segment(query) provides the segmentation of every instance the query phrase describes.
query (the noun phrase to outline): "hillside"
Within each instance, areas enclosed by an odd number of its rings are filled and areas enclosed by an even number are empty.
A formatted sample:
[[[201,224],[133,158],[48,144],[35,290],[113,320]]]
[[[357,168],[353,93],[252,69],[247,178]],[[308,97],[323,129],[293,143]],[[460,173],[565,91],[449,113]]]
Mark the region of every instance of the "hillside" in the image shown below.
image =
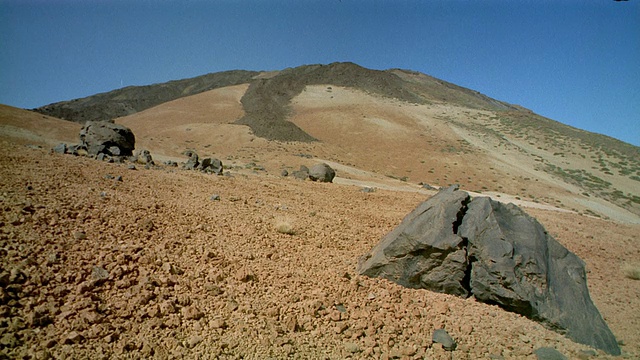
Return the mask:
[[[36,110],[54,114],[77,113],[76,121],[92,118],[107,118],[128,115],[117,120],[133,129],[143,145],[161,155],[179,154],[187,148],[232,157],[242,157],[250,164],[252,160],[271,161],[266,168],[277,174],[285,163],[274,160],[298,151],[348,166],[416,184],[422,182],[442,186],[457,182],[468,190],[490,194],[506,194],[528,201],[542,203],[594,216],[637,222],[640,214],[640,148],[600,135],[576,129],[542,117],[523,108],[492,99],[477,92],[416,72],[395,69],[383,71],[367,69],[351,63],[335,63],[327,65],[310,65],[273,72],[229,72],[145,87],[127,88],[74,101],[48,105]],[[134,106],[129,104],[151,104],[150,98],[154,99],[155,107]],[[264,155],[265,159],[251,159],[253,153]],[[219,99],[220,91],[234,94]],[[197,94],[195,105],[187,94]]]
[[[556,239],[586,262],[590,295],[619,341],[626,359],[640,357],[640,292],[627,270],[640,267],[639,213],[640,148],[558,123],[529,111],[419,73],[402,70],[376,71],[348,63],[307,66],[273,72],[236,72],[174,82],[120,90],[48,107],[53,113],[82,114],[72,122],[35,112],[0,105],[0,250],[0,276],[3,286],[0,296],[0,356],[48,358],[407,358],[422,359],[535,358],[534,349],[552,346],[570,358],[611,359],[523,317],[474,300],[401,287],[382,280],[366,278],[355,273],[356,262],[418,204],[435,193],[420,184],[439,186],[457,183],[474,195],[515,203],[539,220]],[[149,149],[158,165],[149,169],[51,153],[58,142],[76,143],[82,119],[105,117],[134,130],[137,149]],[[161,165],[166,160],[185,162],[185,149],[222,159],[229,176],[218,177]],[[280,174],[320,162],[328,163],[338,172],[333,184],[306,183]],[[459,344],[452,355],[430,340],[434,329],[445,328]]]
[[[244,115],[241,100],[247,84],[217,89],[169,102],[116,121],[134,126],[140,147],[149,147],[159,164],[163,158],[186,160],[180,152],[189,147],[222,158],[231,176],[218,177],[169,167],[128,169],[128,164],[113,164],[85,158],[50,153],[50,145],[76,136],[80,125],[9,107],[0,107],[0,250],[0,277],[3,285],[0,294],[0,356],[11,358],[221,358],[281,358],[332,359],[344,358],[477,359],[481,358],[534,359],[533,350],[551,346],[570,358],[614,359],[572,341],[526,318],[474,300],[401,287],[390,282],[360,276],[354,271],[358,257],[368,251],[412,209],[434,193],[415,184],[412,172],[406,181],[393,178],[415,162],[438,170],[435,177],[471,175],[467,188],[488,178],[510,183],[490,171],[474,174],[493,158],[493,137],[475,138],[469,129],[453,125],[459,117],[470,118],[485,112],[465,114],[466,108],[409,104],[345,87],[309,86],[291,101],[291,120],[318,139],[310,143],[269,141],[255,136],[248,127],[232,123]],[[640,357],[640,293],[635,280],[625,276],[624,266],[640,263],[638,225],[599,219],[499,192],[492,195],[499,199],[516,202],[538,219],[555,238],[586,262],[591,297],[620,342],[625,359]],[[279,171],[322,161],[323,157],[339,172],[334,184],[311,183],[279,176]],[[434,329],[445,328],[459,344],[452,354],[430,341]],[[504,164],[493,164],[496,174],[524,169],[526,164],[503,168],[515,158],[503,144]],[[539,172],[540,192],[553,184],[550,174]],[[363,185],[376,187],[374,192],[361,192]],[[464,151],[475,151],[475,163]],[[445,121],[438,118],[444,112],[452,117]],[[384,138],[379,147],[366,145]]]

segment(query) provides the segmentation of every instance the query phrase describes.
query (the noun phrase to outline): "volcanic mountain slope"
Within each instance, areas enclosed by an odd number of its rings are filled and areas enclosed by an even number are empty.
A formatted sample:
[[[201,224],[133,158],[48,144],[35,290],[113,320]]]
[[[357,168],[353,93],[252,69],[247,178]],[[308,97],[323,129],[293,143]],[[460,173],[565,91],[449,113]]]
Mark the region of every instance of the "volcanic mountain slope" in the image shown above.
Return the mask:
[[[637,208],[638,148],[605,137],[570,128],[522,109],[420,74],[403,70],[373,71],[350,64],[330,64],[254,74],[248,79],[182,97],[115,119],[135,131],[138,149],[149,149],[159,165],[166,159],[185,161],[185,149],[222,159],[232,177],[217,177],[169,167],[129,170],[126,164],[112,164],[49,152],[57,142],[76,143],[80,124],[5,106],[0,107],[0,244],[2,289],[0,351],[11,359],[26,356],[66,358],[339,358],[396,357],[448,359],[452,356],[430,341],[434,329],[443,327],[459,341],[455,358],[534,358],[533,349],[552,346],[571,358],[585,357],[587,349],[527,319],[485,304],[421,290],[405,289],[382,280],[365,278],[355,273],[356,258],[369,250],[409,212],[433,192],[420,187],[419,182],[442,186],[459,182],[464,189],[523,206],[559,241],[586,262],[591,296],[630,359],[640,356],[640,298],[636,284],[621,268],[640,263]],[[280,177],[281,169],[291,170],[325,161],[338,170],[334,184],[319,184]],[[363,186],[378,188],[373,192],[360,192]],[[609,358],[600,352],[594,358]]]
[[[34,109],[34,111],[47,115],[80,123],[91,121],[109,120],[113,118],[135,113],[178,98],[197,94],[209,90],[248,82],[259,73],[248,71],[228,71],[210,74],[188,79],[172,81],[166,83],[143,86],[131,86],[116,90],[91,96],[85,98],[59,102]]]
[[[535,359],[534,350],[551,346],[570,358],[614,359],[570,340],[526,318],[477,301],[421,290],[403,288],[384,280],[359,276],[355,270],[358,256],[366,253],[409,212],[434,192],[404,181],[354,167],[349,161],[367,164],[354,153],[346,161],[339,158],[348,143],[286,143],[256,138],[246,126],[230,124],[242,114],[240,99],[247,85],[238,85],[180,99],[120,120],[138,125],[140,146],[152,146],[159,163],[162,155],[184,160],[179,148],[192,147],[224,158],[231,176],[215,176],[167,167],[129,169],[128,164],[115,164],[50,152],[50,145],[77,135],[80,125],[9,107],[1,107],[0,160],[0,357],[13,358],[118,359],[125,358],[244,359],[285,358],[316,359],[406,358],[411,359]],[[591,297],[620,342],[625,358],[640,357],[640,289],[621,267],[640,262],[638,226],[595,218],[524,200],[525,210],[538,219],[557,240],[586,262]],[[417,125],[402,118],[372,117],[404,103],[340,87],[310,86],[292,101],[296,122],[307,131],[303,111],[312,111],[315,96],[354,97],[365,108],[382,103],[361,125],[369,124],[360,136],[370,139]],[[309,154],[335,158],[339,176],[334,184],[305,182],[273,175],[274,171],[300,164],[310,165],[322,160],[305,156]],[[442,140],[434,146],[456,142],[457,131],[433,118],[432,134]],[[459,344],[452,354],[430,340],[435,329],[444,328]],[[153,115],[163,116],[165,133],[153,138]],[[362,184],[375,184],[377,192],[361,192]],[[183,111],[200,107],[203,113],[191,112],[188,118]],[[214,108],[218,116],[206,117]]]
[[[219,73],[225,81],[216,81],[215,89],[176,99],[115,120],[132,128],[143,146],[162,156],[178,156],[187,148],[229,159],[239,166],[263,161],[258,167],[278,174],[282,167],[297,167],[301,161],[290,156],[301,153],[332,162],[354,173],[361,171],[402,180],[415,184],[421,182],[442,186],[458,182],[466,190],[545,204],[591,215],[637,222],[640,214],[640,149],[611,138],[573,128],[542,117],[520,107],[489,98],[479,93],[415,72],[395,69],[384,71],[366,69],[351,63],[336,63],[327,65],[310,65],[273,72],[241,72]],[[71,102],[82,116],[75,120],[104,116],[125,105],[113,99],[119,99],[128,103],[140,103],[168,85],[160,84],[147,87],[128,88]],[[176,82],[186,88],[203,90],[201,77]],[[37,110],[52,113],[64,112],[68,103],[49,105]],[[104,107],[110,111],[93,111]]]

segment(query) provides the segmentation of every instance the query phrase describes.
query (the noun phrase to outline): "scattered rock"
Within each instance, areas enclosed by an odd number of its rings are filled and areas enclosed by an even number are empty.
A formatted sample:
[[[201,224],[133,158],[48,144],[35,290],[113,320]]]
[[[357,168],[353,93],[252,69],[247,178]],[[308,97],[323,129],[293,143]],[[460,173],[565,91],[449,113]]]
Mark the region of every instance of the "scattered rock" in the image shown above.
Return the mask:
[[[197,345],[203,341],[203,339],[201,336],[193,335],[188,338],[185,344],[187,348],[193,348]]]
[[[106,281],[109,277],[109,272],[105,269],[101,267],[95,265],[92,269],[91,277],[95,282],[100,283]]]
[[[542,347],[535,350],[534,353],[536,356],[538,360],[567,360],[567,357],[555,349],[553,348],[546,347]]]
[[[306,180],[308,177],[309,179],[309,170],[306,166],[302,165],[301,165],[299,170],[293,172],[293,177],[300,180]]]
[[[205,158],[197,165],[196,169],[197,169],[203,172],[209,173],[213,173],[217,175],[222,175],[223,171],[223,164],[221,160],[214,158]]]
[[[351,342],[346,342],[344,346],[345,346],[345,350],[349,353],[350,353],[354,354],[362,351],[358,344]]]
[[[194,305],[182,308],[181,313],[184,319],[187,320],[197,320],[201,319],[204,315],[204,313]]]
[[[53,148],[53,152],[56,153],[61,154],[65,154],[67,151],[67,144],[65,143],[60,143]]]
[[[189,170],[193,170],[197,169],[198,165],[200,164],[198,154],[194,151],[189,150],[183,153],[188,156],[188,160],[187,161],[183,166],[183,168]]]
[[[149,151],[145,149],[137,151],[136,152],[135,156],[134,154],[135,161],[141,164],[148,164],[153,165],[154,163],[151,155]]]
[[[328,165],[324,163],[320,163],[322,164],[317,164],[311,167],[309,171],[308,177],[313,181],[324,182],[332,182],[335,176],[335,171]]]
[[[436,330],[435,330],[432,337],[432,341],[435,343],[440,343],[445,350],[450,351],[454,351],[457,346],[457,344],[453,338],[443,329],[438,329]]]

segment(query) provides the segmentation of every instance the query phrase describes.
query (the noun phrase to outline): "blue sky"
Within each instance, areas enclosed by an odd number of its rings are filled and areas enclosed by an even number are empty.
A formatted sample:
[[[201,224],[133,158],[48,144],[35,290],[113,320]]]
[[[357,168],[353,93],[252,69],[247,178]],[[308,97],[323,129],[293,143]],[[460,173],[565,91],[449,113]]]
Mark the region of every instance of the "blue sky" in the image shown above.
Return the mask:
[[[402,68],[419,71],[480,92],[497,99],[521,105],[549,118],[583,129],[608,135],[640,146],[640,5],[638,0],[619,2],[611,0],[422,0],[320,0],[229,1],[73,0],[0,0],[0,103],[23,108],[32,108],[54,102],[82,97],[131,85],[145,85],[232,69],[277,70],[298,65],[350,61],[372,69]]]

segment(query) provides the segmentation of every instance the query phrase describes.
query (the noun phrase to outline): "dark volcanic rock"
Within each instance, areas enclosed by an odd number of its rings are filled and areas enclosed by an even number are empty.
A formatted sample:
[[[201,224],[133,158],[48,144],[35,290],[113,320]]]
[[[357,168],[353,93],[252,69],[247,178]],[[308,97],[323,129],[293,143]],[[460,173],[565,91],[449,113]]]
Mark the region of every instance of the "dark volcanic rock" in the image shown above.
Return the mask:
[[[135,136],[131,130],[121,125],[108,122],[94,122],[88,121],[80,132],[80,138],[82,146],[86,147],[89,155],[94,156],[103,153],[112,156],[131,156],[135,145]]]
[[[214,173],[218,175],[222,175],[223,171],[223,165],[222,161],[216,158],[204,158],[202,160],[198,166],[198,169],[204,172],[210,173]]]
[[[192,151],[188,151],[184,154],[189,157],[188,161],[183,165],[183,168],[189,170],[193,170],[195,169],[200,165],[199,158],[196,152]]]
[[[359,260],[358,271],[362,274],[374,277],[383,277],[407,287],[420,288],[462,296],[474,295],[480,301],[497,305],[540,322],[577,342],[589,345],[615,355],[621,354],[615,338],[590,298],[586,282],[584,263],[547,233],[541,224],[513,204],[505,205],[485,197],[471,199],[467,193],[451,187],[439,192],[413,211],[367,255]]]
[[[328,165],[324,163],[320,163],[322,164],[317,164],[313,166],[309,170],[309,177],[312,181],[327,182],[332,182],[335,176],[335,171]]]
[[[451,187],[438,193],[420,205],[403,219],[402,223],[386,236],[382,240],[369,254],[359,260],[358,271],[362,274],[372,277],[383,277],[406,287],[429,289],[435,291],[464,296],[468,296],[468,287],[464,283],[468,266],[464,241],[456,232],[464,209],[471,198],[466,192],[458,191],[456,187]]]
[[[307,166],[301,165],[299,170],[293,172],[293,177],[300,180],[306,180],[309,176],[309,170]]]
[[[498,304],[504,308],[541,322],[552,329],[564,332],[572,340],[602,349],[611,354],[621,354],[615,338],[590,298],[587,286],[585,266],[582,260],[551,237],[540,223],[513,204],[503,204],[484,197],[473,199],[459,229],[462,237],[468,240],[468,253],[471,266],[470,285],[473,295],[480,301]]]

